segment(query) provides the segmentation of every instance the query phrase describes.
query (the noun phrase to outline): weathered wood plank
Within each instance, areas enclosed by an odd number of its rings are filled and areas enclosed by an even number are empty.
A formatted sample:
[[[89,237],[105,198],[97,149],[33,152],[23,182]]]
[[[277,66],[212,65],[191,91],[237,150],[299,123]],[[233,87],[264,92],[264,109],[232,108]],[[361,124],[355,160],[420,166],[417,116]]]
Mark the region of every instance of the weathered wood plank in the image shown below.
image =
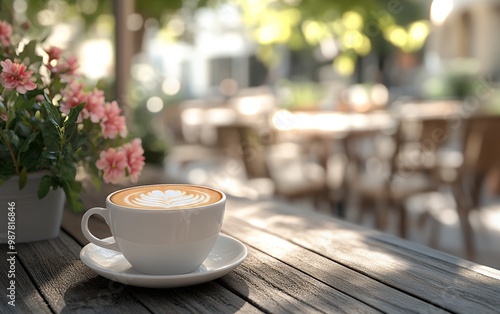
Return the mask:
[[[325,222],[324,228],[328,228],[335,230],[339,228],[346,229],[361,233],[364,237],[377,240],[388,243],[395,246],[402,246],[408,248],[416,252],[420,252],[426,256],[430,256],[434,260],[438,260],[462,267],[500,280],[500,270],[465,260],[459,257],[453,256],[447,253],[429,248],[420,244],[409,241],[402,241],[401,239],[390,234],[371,229],[342,220],[337,219],[317,212],[304,211],[299,207],[291,204],[278,201],[269,201],[267,202],[259,202],[258,206],[270,209],[275,212],[288,216],[292,214],[297,217],[301,217],[307,220],[311,220],[313,226],[321,226]],[[252,206],[258,203],[239,198],[230,198],[228,204],[228,209],[235,208],[236,211],[252,211]]]
[[[147,307],[151,312],[160,313],[228,313],[263,313],[246,301],[223,287],[218,282],[211,282],[194,286],[174,289],[150,289],[134,287],[127,287],[127,289]]]
[[[434,249],[428,250],[430,248],[417,243],[405,241],[404,244],[404,248],[411,249],[411,251],[419,252],[423,252],[424,255],[432,257],[434,259],[449,263],[455,266],[457,265],[461,267],[496,279],[500,279],[500,270],[494,269],[494,268],[478,264],[444,252],[435,250]],[[374,238],[382,242],[384,242],[394,246],[401,247],[402,243],[399,238],[397,238],[389,234],[383,233],[378,234],[374,234]]]
[[[403,312],[410,313],[414,312],[439,313],[445,312],[438,308],[379,282],[360,273],[337,263],[329,259],[279,237],[258,229],[241,220],[228,215],[226,217],[223,230],[231,236],[243,240],[246,244],[274,257],[291,266],[313,277],[346,294],[383,312]]]
[[[308,313],[312,312],[337,313],[373,313],[379,311],[339,291],[268,255],[249,247],[249,256],[237,269],[220,279],[223,284],[241,295],[247,295],[249,302],[271,313]]]
[[[30,280],[22,264],[17,256],[7,254],[8,250],[8,246],[2,244],[0,247],[0,256],[2,256],[1,271],[2,280],[0,280],[0,289],[2,296],[2,301],[0,305],[0,313],[30,313],[34,312],[41,313],[52,313],[35,286]],[[10,263],[7,259],[11,259],[11,256],[14,256],[15,260],[13,264],[12,272],[10,274],[14,274],[15,277],[9,278]],[[11,299],[7,297],[11,290],[15,291],[15,302],[13,302],[14,306],[8,304]],[[14,289],[7,290],[7,288],[11,288],[11,280],[15,280]]]
[[[103,278],[96,278],[96,274],[83,264],[77,257],[81,247],[63,232],[59,237],[51,240],[17,245],[18,254],[23,264],[29,271],[32,278],[53,311],[58,313],[64,311],[83,311],[112,313],[135,312],[147,312],[147,309],[128,293],[124,291],[119,293],[111,293],[113,290],[108,281]]]
[[[497,313],[500,306],[500,281],[492,277],[483,275],[468,268],[464,268],[460,265],[433,258],[431,254],[426,254],[426,250],[413,251],[405,245],[406,241],[400,240],[400,247],[377,240],[377,231],[370,231],[320,215],[310,215],[306,218],[298,213],[293,213],[287,209],[281,209],[272,203],[261,203],[256,206],[249,206],[242,208],[235,202],[230,204],[226,215],[236,217],[249,223],[255,227],[265,230],[347,266],[378,281],[451,311],[458,312],[472,312]]]

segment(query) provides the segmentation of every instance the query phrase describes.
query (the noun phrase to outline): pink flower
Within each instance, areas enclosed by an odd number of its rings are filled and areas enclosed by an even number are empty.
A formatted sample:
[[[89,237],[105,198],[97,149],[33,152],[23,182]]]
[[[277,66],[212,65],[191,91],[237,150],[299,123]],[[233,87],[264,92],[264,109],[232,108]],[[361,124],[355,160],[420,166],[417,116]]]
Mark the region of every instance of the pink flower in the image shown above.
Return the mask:
[[[8,116],[6,112],[2,112],[1,114],[0,112],[0,120],[4,121],[5,123],[8,119]]]
[[[104,138],[115,139],[118,133],[122,138],[126,137],[128,132],[126,124],[125,117],[121,116],[121,110],[115,100],[114,102],[104,104],[104,112],[105,112],[103,120],[101,122],[102,133]]]
[[[10,37],[12,33],[12,27],[9,23],[0,20],[0,43],[4,46],[8,46],[10,43]]]
[[[63,52],[61,48],[53,46],[52,46],[45,50],[49,57],[49,62],[53,60],[57,60],[61,58],[62,52]]]
[[[137,183],[138,177],[141,173],[144,166],[145,162],[144,163],[145,157],[143,156],[144,152],[141,143],[141,139],[137,138],[131,142],[123,145],[122,148],[126,156],[127,162],[127,166],[129,174],[133,183]]]
[[[93,123],[97,123],[102,120],[105,116],[104,104],[105,102],[104,92],[96,88],[88,95],[85,108],[82,112],[84,120],[90,117],[90,119]]]
[[[66,74],[69,75],[73,76],[77,75],[77,70],[79,67],[78,61],[76,57],[70,57],[68,58],[67,59],[65,65]]]
[[[82,91],[83,84],[76,81],[72,81],[67,88],[61,91],[61,95],[63,96],[63,100],[59,108],[60,111],[66,114],[69,114],[71,108],[73,108],[86,101],[87,97],[86,93]],[[77,122],[81,122],[82,118],[82,114],[81,112]]]
[[[9,58],[4,61],[0,62],[3,69],[0,75],[0,82],[6,89],[11,90],[16,89],[20,94],[24,94],[30,90],[34,90],[37,86],[34,82],[32,77],[33,71],[28,71],[25,65],[17,62],[17,60],[13,63]]]
[[[126,174],[125,170],[127,167],[127,162],[125,154],[122,150],[115,150],[114,148],[110,148],[106,151],[101,151],[100,155],[100,159],[96,161],[96,166],[98,169],[103,171],[103,180],[107,183],[117,184]]]
[[[21,24],[22,29],[26,31],[30,29],[31,25],[29,21],[26,21]]]
[[[73,57],[66,59],[62,58],[62,49],[52,46],[46,51],[49,56],[49,61],[47,67],[51,73],[56,74],[60,74],[64,81],[69,82],[71,81],[70,77],[77,76],[77,70],[79,66],[77,58]]]
[[[45,99],[44,95],[40,94],[39,94],[35,96],[35,101],[38,102],[43,102]]]

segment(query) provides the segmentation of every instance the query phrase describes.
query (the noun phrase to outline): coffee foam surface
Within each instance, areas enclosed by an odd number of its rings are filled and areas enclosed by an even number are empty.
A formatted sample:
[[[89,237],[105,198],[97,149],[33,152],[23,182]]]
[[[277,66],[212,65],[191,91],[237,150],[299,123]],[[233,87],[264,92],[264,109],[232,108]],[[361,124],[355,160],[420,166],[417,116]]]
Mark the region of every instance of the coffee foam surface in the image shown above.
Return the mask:
[[[188,208],[215,203],[221,199],[222,195],[218,192],[212,189],[194,186],[168,185],[151,185],[140,187],[127,189],[116,193],[111,196],[111,201],[116,204],[132,208],[147,209],[173,209]]]

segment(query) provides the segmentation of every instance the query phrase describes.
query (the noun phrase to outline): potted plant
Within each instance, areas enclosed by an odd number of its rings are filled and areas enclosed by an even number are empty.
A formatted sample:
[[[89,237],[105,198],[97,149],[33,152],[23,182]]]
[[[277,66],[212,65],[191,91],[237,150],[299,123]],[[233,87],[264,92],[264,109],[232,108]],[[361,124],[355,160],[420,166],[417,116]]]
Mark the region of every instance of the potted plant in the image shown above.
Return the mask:
[[[16,242],[33,241],[57,236],[60,226],[64,199],[71,210],[78,211],[84,209],[79,196],[83,186],[77,179],[77,170],[83,168],[97,186],[102,181],[115,184],[127,176],[135,183],[144,165],[143,150],[140,139],[128,139],[126,120],[116,101],[106,102],[103,90],[95,89],[86,89],[77,71],[78,65],[76,58],[64,58],[61,49],[56,47],[45,47],[38,40],[26,41],[22,30],[16,35],[11,24],[0,20],[0,214],[4,217],[9,217],[9,223],[13,220],[13,224],[2,223],[0,227],[0,242],[7,242],[8,234],[15,234]]]

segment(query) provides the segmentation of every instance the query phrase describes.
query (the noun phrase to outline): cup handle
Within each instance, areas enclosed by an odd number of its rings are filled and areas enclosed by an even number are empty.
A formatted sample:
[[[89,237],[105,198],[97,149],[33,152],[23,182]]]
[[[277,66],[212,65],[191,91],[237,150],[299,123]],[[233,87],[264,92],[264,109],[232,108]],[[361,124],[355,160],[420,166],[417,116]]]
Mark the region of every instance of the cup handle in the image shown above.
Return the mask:
[[[113,238],[114,242],[108,242],[103,240],[96,237],[89,231],[88,226],[88,221],[90,217],[94,214],[99,215],[104,218],[109,227],[110,224],[109,219],[109,212],[107,208],[98,207],[94,207],[85,212],[82,218],[81,225],[81,229],[85,238],[95,245],[111,250],[120,251],[115,239]]]

